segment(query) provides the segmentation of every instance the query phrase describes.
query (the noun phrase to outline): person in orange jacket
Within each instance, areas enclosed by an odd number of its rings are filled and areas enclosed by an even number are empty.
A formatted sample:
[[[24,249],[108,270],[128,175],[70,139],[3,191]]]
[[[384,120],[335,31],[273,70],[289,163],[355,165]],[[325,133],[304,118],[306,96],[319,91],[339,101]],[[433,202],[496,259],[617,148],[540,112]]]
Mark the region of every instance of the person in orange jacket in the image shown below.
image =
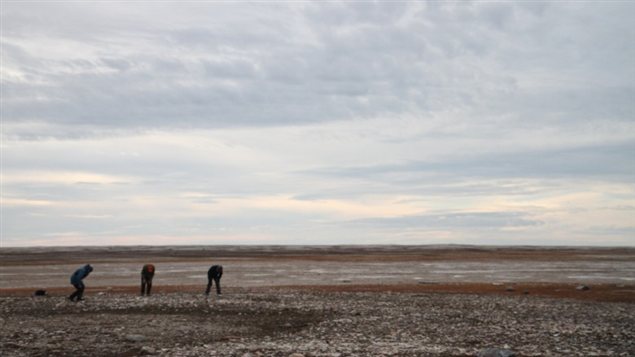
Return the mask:
[[[155,271],[155,268],[153,264],[147,264],[143,266],[141,273],[141,296],[145,295],[150,296],[152,286],[152,282]]]

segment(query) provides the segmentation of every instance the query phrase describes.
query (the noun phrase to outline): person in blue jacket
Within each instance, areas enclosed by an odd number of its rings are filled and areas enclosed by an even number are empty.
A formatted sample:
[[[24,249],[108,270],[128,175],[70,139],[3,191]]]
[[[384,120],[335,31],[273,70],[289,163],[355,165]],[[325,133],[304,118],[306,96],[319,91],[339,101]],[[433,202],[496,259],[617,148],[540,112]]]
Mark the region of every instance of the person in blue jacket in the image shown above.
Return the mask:
[[[75,302],[83,300],[83,294],[85,287],[83,283],[83,279],[87,277],[93,270],[92,266],[88,264],[75,271],[70,280],[71,284],[77,289],[74,293],[70,295],[69,299]]]

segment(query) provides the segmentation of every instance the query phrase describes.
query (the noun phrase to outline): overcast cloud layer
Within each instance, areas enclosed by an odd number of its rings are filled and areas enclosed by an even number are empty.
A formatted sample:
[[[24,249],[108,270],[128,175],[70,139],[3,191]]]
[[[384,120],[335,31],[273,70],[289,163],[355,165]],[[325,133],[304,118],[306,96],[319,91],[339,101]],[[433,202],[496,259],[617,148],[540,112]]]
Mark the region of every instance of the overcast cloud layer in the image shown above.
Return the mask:
[[[33,245],[172,244],[332,244],[340,243],[445,244],[635,245],[635,6],[633,2],[276,2],[244,3],[226,2],[1,2],[2,246]]]

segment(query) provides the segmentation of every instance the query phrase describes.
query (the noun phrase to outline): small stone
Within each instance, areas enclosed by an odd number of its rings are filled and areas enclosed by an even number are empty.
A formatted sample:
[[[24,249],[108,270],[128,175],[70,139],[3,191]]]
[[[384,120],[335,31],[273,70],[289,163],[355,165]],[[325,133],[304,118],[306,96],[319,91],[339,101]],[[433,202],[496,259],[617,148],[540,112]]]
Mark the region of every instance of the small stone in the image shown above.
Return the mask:
[[[145,354],[149,354],[151,355],[156,353],[156,349],[153,348],[149,346],[144,346],[141,348],[141,352]]]
[[[509,350],[505,349],[491,348],[486,349],[482,350],[478,353],[477,357],[515,357],[516,355],[515,353]]]
[[[299,353],[295,352],[297,353],[293,353],[288,356],[289,357],[306,357],[303,354]]]
[[[507,292],[513,292],[516,290],[511,286],[507,286],[506,289]]]
[[[146,340],[146,337],[142,335],[134,334],[130,334],[125,336],[126,340],[133,342],[141,342]]]
[[[591,289],[587,286],[585,285],[581,285],[576,287],[576,290],[581,291],[586,291]]]

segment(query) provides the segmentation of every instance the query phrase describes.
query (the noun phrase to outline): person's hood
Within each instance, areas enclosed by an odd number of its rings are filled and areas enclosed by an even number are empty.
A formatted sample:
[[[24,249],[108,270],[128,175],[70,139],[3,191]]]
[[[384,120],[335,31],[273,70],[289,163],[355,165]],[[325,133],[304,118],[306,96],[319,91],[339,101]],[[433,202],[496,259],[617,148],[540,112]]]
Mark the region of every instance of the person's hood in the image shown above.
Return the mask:
[[[84,270],[88,272],[92,272],[93,271],[93,267],[89,264],[88,264],[84,266]]]

